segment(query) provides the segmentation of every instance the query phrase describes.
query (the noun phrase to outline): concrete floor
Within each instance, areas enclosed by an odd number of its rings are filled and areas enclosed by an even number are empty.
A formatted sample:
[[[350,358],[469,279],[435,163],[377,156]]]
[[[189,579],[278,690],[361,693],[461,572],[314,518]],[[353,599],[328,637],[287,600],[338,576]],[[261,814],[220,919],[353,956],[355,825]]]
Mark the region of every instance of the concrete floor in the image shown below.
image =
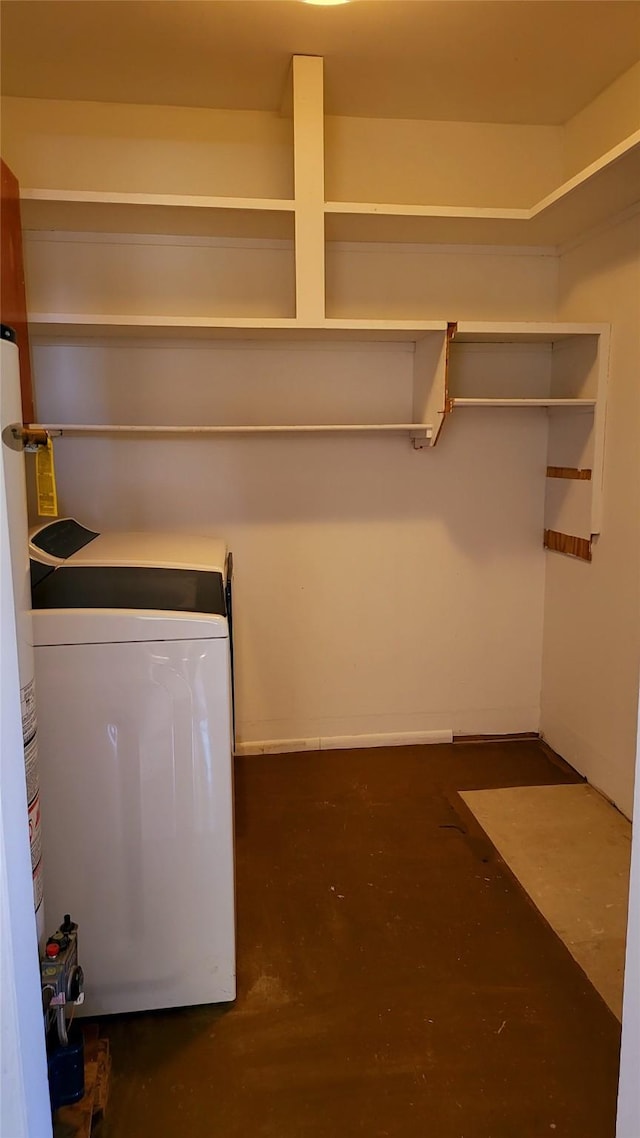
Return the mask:
[[[631,823],[589,785],[541,786],[465,792],[461,795],[515,876],[567,947],[616,1016],[621,1020],[631,847]]]
[[[570,770],[553,762],[536,742],[402,748],[243,758],[236,769],[238,940],[238,999],[234,1005],[109,1018],[100,1025],[111,1041],[114,1071],[110,1111],[96,1138],[310,1138],[545,1138],[614,1138],[620,1025],[568,951],[530,900],[459,795],[458,791],[578,783]]]

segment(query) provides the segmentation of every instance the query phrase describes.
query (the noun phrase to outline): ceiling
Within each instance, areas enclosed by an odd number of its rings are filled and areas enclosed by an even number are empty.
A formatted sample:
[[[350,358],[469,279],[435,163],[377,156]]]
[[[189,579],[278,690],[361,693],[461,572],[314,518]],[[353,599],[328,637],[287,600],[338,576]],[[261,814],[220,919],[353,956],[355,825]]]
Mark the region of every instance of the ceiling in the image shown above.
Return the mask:
[[[30,97],[272,110],[281,104],[291,54],[324,55],[327,113],[361,116],[552,124],[565,122],[640,58],[640,0],[355,0],[337,7],[319,8],[293,0],[2,0],[2,90],[6,94]]]

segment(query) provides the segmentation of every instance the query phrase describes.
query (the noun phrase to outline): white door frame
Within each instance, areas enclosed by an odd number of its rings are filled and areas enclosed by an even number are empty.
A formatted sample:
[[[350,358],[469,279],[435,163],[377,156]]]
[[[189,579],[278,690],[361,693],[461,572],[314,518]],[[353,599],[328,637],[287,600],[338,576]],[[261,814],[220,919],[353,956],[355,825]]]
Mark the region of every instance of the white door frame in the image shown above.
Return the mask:
[[[14,601],[3,463],[0,458],[0,901],[0,943],[2,983],[0,987],[0,1134],[12,1138],[51,1138],[52,1133],[41,996],[41,985],[29,839]]]
[[[640,703],[639,699],[638,732],[638,742],[634,799],[634,818],[639,823],[632,826],[632,848],[623,1007],[622,1038],[616,1138],[639,1138],[640,1134]]]

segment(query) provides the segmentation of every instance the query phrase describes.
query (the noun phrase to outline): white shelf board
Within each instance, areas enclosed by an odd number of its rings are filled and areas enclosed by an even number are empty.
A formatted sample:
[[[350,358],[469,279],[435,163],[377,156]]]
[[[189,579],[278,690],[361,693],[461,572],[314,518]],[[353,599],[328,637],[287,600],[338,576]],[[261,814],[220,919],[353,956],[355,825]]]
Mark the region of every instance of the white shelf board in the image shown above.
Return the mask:
[[[582,410],[593,408],[596,404],[596,399],[567,398],[473,398],[452,396],[454,407],[501,407],[530,408],[534,407],[545,408],[554,408],[558,407]]]
[[[482,322],[459,321],[456,328],[453,343],[553,343],[584,335],[600,335],[608,331],[609,326],[605,324],[565,322]]]
[[[327,241],[353,241],[557,246],[573,239],[640,201],[640,130],[636,132],[530,208],[513,208],[431,205],[406,205],[389,203],[325,202],[325,226]]]
[[[251,317],[221,318],[174,316],[141,316],[125,314],[65,313],[30,313],[28,319],[30,335],[34,342],[53,339],[119,338],[126,339],[251,339],[286,338],[295,333],[297,322],[294,318]]]
[[[35,313],[29,315],[30,332],[34,340],[99,337],[104,338],[161,338],[275,339],[343,341],[371,341],[416,342],[434,332],[447,333],[447,321],[426,321],[328,318],[314,323],[304,323],[293,317],[205,317],[86,313]],[[452,345],[463,343],[552,343],[586,335],[601,335],[609,329],[606,324],[550,323],[531,323],[459,322]]]
[[[21,194],[21,217],[24,230],[106,233],[176,234],[180,235],[282,239],[292,239],[294,228],[294,202],[286,199],[253,199],[180,195],[103,193],[87,191],[65,191],[42,189],[22,189]]]
[[[44,430],[53,435],[152,435],[193,436],[197,435],[214,436],[294,434],[409,434],[415,437],[430,438],[434,429],[429,425],[413,423],[363,424],[217,425],[178,426],[162,425],[132,425],[48,423],[31,425],[32,430]]]
[[[640,201],[640,130],[637,130],[535,205],[531,211],[531,221],[536,233],[558,245],[569,241]]]
[[[361,332],[366,339],[406,341],[418,341],[433,332],[447,333],[447,321],[412,321],[408,320],[345,318],[326,318],[322,323],[321,328],[328,338],[338,338],[344,334],[353,340]]]
[[[292,318],[145,316],[106,314],[30,313],[29,328],[33,342],[45,339],[110,338],[184,338],[325,340],[330,341],[353,340],[403,342],[414,342],[433,332],[446,332],[447,323],[443,321],[335,320],[328,319],[311,325]]]

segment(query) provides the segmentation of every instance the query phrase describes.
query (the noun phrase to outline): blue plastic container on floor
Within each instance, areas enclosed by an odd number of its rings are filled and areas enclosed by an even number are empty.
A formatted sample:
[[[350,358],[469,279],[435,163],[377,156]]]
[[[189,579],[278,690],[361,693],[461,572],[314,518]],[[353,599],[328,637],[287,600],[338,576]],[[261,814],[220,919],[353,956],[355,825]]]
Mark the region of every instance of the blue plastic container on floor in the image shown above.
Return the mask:
[[[53,1112],[63,1105],[69,1105],[81,1099],[84,1094],[84,1049],[82,1032],[78,1029],[69,1033],[69,1042],[67,1046],[60,1045],[56,1037],[56,1044],[48,1053],[48,1071],[51,1107]]]

